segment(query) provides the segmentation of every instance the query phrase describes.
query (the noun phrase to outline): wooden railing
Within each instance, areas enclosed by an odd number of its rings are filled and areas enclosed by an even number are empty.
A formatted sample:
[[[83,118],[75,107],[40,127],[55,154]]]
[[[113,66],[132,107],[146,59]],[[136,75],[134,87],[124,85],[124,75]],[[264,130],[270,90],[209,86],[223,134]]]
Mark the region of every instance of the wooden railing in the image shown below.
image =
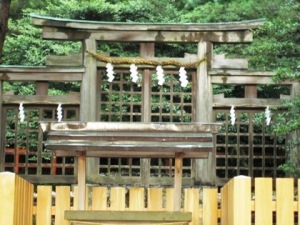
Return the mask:
[[[215,225],[219,224],[226,225],[248,225],[252,224],[259,225],[292,225],[299,224],[300,201],[297,193],[300,193],[300,180],[298,180],[298,188],[295,190],[294,179],[284,178],[280,178],[275,181],[270,178],[256,178],[253,185],[250,177],[235,177],[222,188],[220,195],[216,188],[185,188],[182,195],[183,198],[181,212],[192,212],[192,221],[189,225]],[[23,179],[12,173],[0,173],[0,203],[2,207],[0,209],[0,225],[68,225],[71,223],[64,219],[64,212],[67,210],[76,210],[78,205],[78,191],[77,187],[64,186],[37,186],[34,192],[34,186]],[[88,186],[86,195],[88,200],[86,204],[88,210],[114,211],[122,211],[126,212],[139,211],[156,211],[160,212],[173,211],[173,188],[110,187]],[[273,185],[274,182],[276,186],[276,191]]]

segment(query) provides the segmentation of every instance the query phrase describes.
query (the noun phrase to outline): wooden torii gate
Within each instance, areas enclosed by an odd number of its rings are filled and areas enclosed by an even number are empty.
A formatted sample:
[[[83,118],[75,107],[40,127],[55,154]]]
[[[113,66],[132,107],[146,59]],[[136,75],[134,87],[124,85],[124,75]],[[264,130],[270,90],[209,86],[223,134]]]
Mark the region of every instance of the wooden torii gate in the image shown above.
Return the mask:
[[[178,24],[138,23],[105,22],[74,20],[49,17],[35,15],[31,15],[33,24],[38,27],[42,28],[43,39],[73,41],[80,41],[83,43],[82,52],[82,64],[85,69],[83,73],[81,84],[80,103],[80,121],[97,121],[97,78],[97,68],[106,66],[102,62],[98,62],[89,52],[97,52],[97,42],[123,42],[140,43],[140,57],[162,61],[163,59],[155,57],[155,43],[193,43],[198,45],[198,52],[196,57],[186,58],[176,58],[176,61],[183,63],[189,63],[200,60],[207,59],[195,67],[197,71],[193,86],[194,105],[192,122],[209,123],[213,121],[213,98],[211,78],[208,72],[217,65],[213,53],[213,47],[214,43],[248,43],[252,42],[253,35],[251,30],[264,24],[264,20],[257,20],[226,23],[212,23],[202,24],[192,23]],[[212,175],[202,171],[214,170],[212,154],[210,152],[208,160],[196,160],[195,180],[199,183],[210,183],[214,178]],[[143,109],[141,122],[151,123],[151,111],[149,106],[151,103],[151,96],[150,91],[151,83],[151,79],[146,78],[141,82],[145,90],[143,96]],[[236,69],[240,68],[245,69],[245,61],[231,60],[229,64],[233,64]],[[227,63],[223,64],[218,68],[229,68]]]

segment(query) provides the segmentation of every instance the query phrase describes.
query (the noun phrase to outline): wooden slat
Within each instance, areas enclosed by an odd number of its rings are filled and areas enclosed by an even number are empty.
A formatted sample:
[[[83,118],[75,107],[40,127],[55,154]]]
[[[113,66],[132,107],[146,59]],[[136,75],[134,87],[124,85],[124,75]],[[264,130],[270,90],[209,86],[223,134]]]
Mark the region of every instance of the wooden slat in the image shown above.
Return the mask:
[[[129,189],[129,210],[138,211],[143,211],[145,208],[145,197],[144,188],[133,187]]]
[[[77,211],[71,210],[73,211],[65,211],[65,218],[70,221],[93,222],[109,222],[111,223],[116,222],[127,224],[141,224],[146,223],[155,224],[180,222],[185,223],[191,221],[193,215],[189,212],[168,212],[146,211]]]
[[[218,223],[218,190],[215,188],[204,188],[203,191],[203,225],[217,225]]]
[[[174,211],[180,211],[181,207],[182,191],[182,182],[183,164],[183,154],[181,153],[176,153],[175,155],[175,159],[174,176]]]
[[[125,193],[126,191],[124,187],[112,187],[110,190],[110,205],[109,210],[125,210],[126,205],[125,202]]]
[[[150,30],[163,31],[169,30],[170,31],[179,31],[183,30],[196,31],[203,30],[201,31],[230,30],[247,30],[258,27],[263,25],[266,19],[262,19],[239,21],[235,22],[213,23],[150,23],[116,22],[96,21],[78,20],[62,18],[51,17],[31,14],[32,22],[35,26],[42,27],[46,26],[76,29],[76,30],[81,29],[97,30],[101,29],[108,32],[112,30],[127,31],[135,30],[146,31]]]
[[[221,190],[221,220],[222,225],[228,225],[228,209],[229,211],[228,206],[228,184],[229,183],[225,184]]]
[[[78,157],[77,156],[78,172],[78,208],[79,210],[83,210],[86,209],[87,198],[86,197],[86,157],[84,152],[83,154]]]
[[[59,103],[63,104],[74,105],[79,105],[80,103],[80,99],[79,95],[74,95],[56,96],[36,95],[24,96],[26,95],[3,95],[2,98],[3,104],[21,104],[19,103],[28,104],[41,104],[45,105],[52,104],[58,105]],[[24,105],[24,108],[26,108],[26,105]]]
[[[161,188],[149,188],[147,193],[148,195],[148,202],[147,200],[148,205],[147,210],[152,211],[162,211],[163,209],[163,189]]]
[[[157,154],[158,156],[159,154],[160,158],[174,158],[174,152],[154,151],[149,150],[148,152],[130,151],[126,151],[112,148],[110,151],[100,151],[98,150],[100,149],[95,147],[95,150],[91,150],[87,151],[86,152],[87,157],[117,157],[115,156],[122,158],[134,158],[138,157],[143,158],[157,158]],[[188,152],[188,151],[183,153],[183,158],[207,158],[208,156],[208,151],[202,152],[204,151],[198,151]],[[55,150],[55,155],[58,156],[80,156],[82,152],[78,151]]]
[[[213,69],[248,69],[248,60],[246,59],[227,59],[225,58],[225,54],[220,54],[222,55],[213,55],[212,66]]]
[[[88,37],[96,40],[107,41],[130,42],[158,42],[181,43],[197,43],[203,40],[207,40],[212,42],[223,43],[247,43],[252,42],[253,36],[251,31],[240,31],[208,32],[183,32],[179,31],[175,33],[171,31],[162,31],[164,32],[150,31],[144,32],[131,30],[129,36],[127,32],[119,31],[97,31],[90,34],[89,32],[85,31],[59,29],[55,28],[44,27],[42,36],[44,39],[61,40],[83,40]]]
[[[219,95],[213,96],[213,107],[229,107],[233,105],[237,107],[263,107],[270,106],[274,105],[274,106],[278,105],[282,105],[283,101],[284,100],[278,99],[268,99],[248,98],[226,98],[221,94]]]
[[[166,188],[166,201],[165,206],[167,211],[174,211],[174,188]]]
[[[184,212],[191,212],[192,214],[192,221],[188,224],[191,225],[198,225],[199,223],[199,211],[200,205],[199,207],[200,196],[199,189],[195,188],[188,188],[184,190]]]
[[[52,196],[52,187],[50,186],[38,186],[37,191],[37,208],[36,221],[36,225],[51,225],[51,216]]]
[[[277,178],[276,181],[276,224],[279,225],[294,225],[294,179],[282,178]]]
[[[69,225],[70,223],[66,220],[64,218],[64,214],[65,210],[70,210],[70,187],[68,186],[58,186],[56,187],[55,206],[55,225]]]
[[[73,189],[73,208],[74,210],[78,210],[79,208],[79,195],[78,186],[74,186]],[[85,198],[88,199],[88,188],[85,188],[86,193],[85,194]],[[85,205],[86,203],[85,207],[87,210],[88,206],[88,201],[85,201]]]
[[[298,224],[300,224],[300,180],[299,178],[297,183],[298,185],[298,209],[297,207],[298,213]]]
[[[107,187],[93,187],[92,190],[92,210],[105,210],[107,209],[107,205],[108,195]]]
[[[255,225],[271,225],[273,224],[272,203],[272,178],[256,178],[255,181]]]

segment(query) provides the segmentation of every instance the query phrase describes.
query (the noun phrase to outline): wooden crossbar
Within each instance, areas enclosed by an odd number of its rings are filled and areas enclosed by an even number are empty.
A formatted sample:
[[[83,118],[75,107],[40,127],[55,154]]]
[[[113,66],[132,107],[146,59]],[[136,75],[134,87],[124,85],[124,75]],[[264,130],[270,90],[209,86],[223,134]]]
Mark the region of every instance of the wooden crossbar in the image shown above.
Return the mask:
[[[184,224],[188,223],[192,221],[192,212],[174,212],[152,211],[97,211],[69,210],[65,212],[65,219],[74,222],[97,222],[125,223],[135,224],[148,223],[154,224],[169,223],[180,223]]]

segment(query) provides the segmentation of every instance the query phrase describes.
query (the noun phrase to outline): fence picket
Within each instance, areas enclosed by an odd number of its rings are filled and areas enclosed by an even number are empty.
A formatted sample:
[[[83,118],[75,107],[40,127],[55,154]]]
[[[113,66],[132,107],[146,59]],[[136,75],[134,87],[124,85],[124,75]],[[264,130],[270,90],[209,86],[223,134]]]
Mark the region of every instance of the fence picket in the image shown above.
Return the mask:
[[[183,211],[192,212],[193,219],[190,225],[217,225],[220,216],[222,225],[251,225],[251,212],[254,212],[255,218],[255,225],[292,225],[300,221],[300,178],[298,181],[298,198],[296,201],[294,190],[294,179],[284,178],[280,178],[276,179],[276,197],[273,201],[273,180],[270,178],[255,178],[254,207],[251,209],[251,178],[247,177],[235,177],[226,184],[221,190],[221,213],[219,213],[218,204],[218,192],[216,188],[204,188],[203,191],[202,205],[200,210],[201,201],[199,188],[188,188],[184,189],[184,206]],[[54,217],[54,225],[69,225],[69,222],[64,220],[64,210],[76,209],[78,200],[77,187],[74,188],[74,207],[71,206],[70,186],[56,186],[55,205],[52,206],[53,199],[51,186],[37,186],[37,206],[33,206],[33,185],[15,174],[5,173],[0,173],[0,200],[1,204],[6,206],[0,209],[0,225],[32,225],[34,213],[36,218],[36,225],[51,225]],[[91,206],[89,209],[95,210],[136,211],[173,211],[174,207],[174,188],[147,188],[147,199],[145,199],[145,189],[133,187],[128,189],[129,193],[129,199],[126,198],[127,189],[124,187],[113,187],[109,189],[106,187],[95,187],[86,190],[91,190],[92,196]],[[273,215],[274,209],[276,214],[276,224],[273,220]],[[298,215],[298,221],[294,221],[294,215]],[[126,204],[126,200],[130,200],[127,208]],[[88,200],[88,192],[86,196]]]
[[[166,191],[166,210],[169,211],[173,211],[174,209],[174,189],[172,188],[167,188]]]
[[[198,225],[199,223],[199,202],[200,198],[199,189],[195,188],[186,188],[184,194],[185,192],[184,203],[184,211],[188,212],[192,212],[192,222],[188,224],[190,225]]]
[[[69,225],[70,223],[66,220],[64,220],[64,214],[65,210],[69,210],[70,208],[70,199],[71,201],[70,194],[70,187],[68,186],[57,186],[56,188],[55,207],[55,225]]]
[[[108,195],[107,187],[93,187],[92,192],[92,210],[106,210],[107,208],[107,193]]]
[[[51,216],[52,196],[52,187],[50,186],[38,186],[37,191],[37,210],[36,221],[36,225],[51,225]]]
[[[129,210],[136,211],[143,211],[145,208],[144,200],[145,202],[144,188],[140,188],[134,187],[129,189]]]
[[[203,225],[217,225],[218,219],[218,192],[216,188],[204,188],[203,191]]]
[[[126,205],[125,204],[125,195],[126,191],[124,187],[112,187],[110,190],[110,205],[109,210],[125,210]]]
[[[272,178],[256,178],[255,181],[255,225],[271,225],[273,224],[272,205],[272,189],[273,191],[272,184]]]
[[[280,178],[276,179],[276,221],[277,225],[294,225],[294,186],[293,188],[294,183],[294,179],[283,178]]]
[[[148,200],[147,198],[148,205],[147,209],[150,210],[155,211],[153,210],[162,211],[163,209],[163,201],[162,188],[149,188],[148,191]]]
[[[228,184],[226,184],[221,190],[221,212],[222,210],[221,217],[221,224],[224,225],[228,225]]]

